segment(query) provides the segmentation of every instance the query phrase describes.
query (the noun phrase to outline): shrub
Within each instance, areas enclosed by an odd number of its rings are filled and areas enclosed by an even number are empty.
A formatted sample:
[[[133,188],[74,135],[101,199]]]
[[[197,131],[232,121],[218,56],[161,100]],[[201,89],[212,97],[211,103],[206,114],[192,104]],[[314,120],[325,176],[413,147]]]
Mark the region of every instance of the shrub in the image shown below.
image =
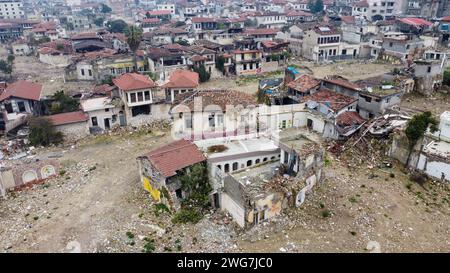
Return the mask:
[[[198,210],[194,208],[181,208],[175,215],[172,220],[173,224],[183,223],[181,224],[189,223],[189,222],[194,224],[199,222],[202,219],[202,215],[199,210]]]
[[[143,247],[144,248],[143,251],[145,253],[150,253],[154,252],[156,248],[155,249],[155,244],[154,239],[151,239],[146,237],[145,239],[144,237],[144,241],[146,242]]]
[[[133,239],[135,237],[133,233],[129,231],[128,232],[127,230],[126,235],[129,239]]]
[[[31,145],[38,145],[47,146],[51,144],[56,144],[62,142],[63,136],[61,132],[56,132],[55,128],[49,119],[45,117],[32,117],[28,122],[30,128],[30,132],[29,139]]]
[[[424,175],[420,173],[414,173],[410,175],[410,180],[419,184],[419,185],[423,185],[427,180],[427,177]]]
[[[322,213],[321,212],[323,218],[326,218],[331,216],[331,212],[328,210],[323,210]]]

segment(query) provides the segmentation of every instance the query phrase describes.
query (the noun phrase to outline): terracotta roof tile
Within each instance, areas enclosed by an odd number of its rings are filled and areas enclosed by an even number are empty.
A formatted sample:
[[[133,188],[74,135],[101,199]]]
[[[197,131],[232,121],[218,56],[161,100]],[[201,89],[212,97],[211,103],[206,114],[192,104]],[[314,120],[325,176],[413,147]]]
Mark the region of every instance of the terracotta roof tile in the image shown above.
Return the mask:
[[[48,116],[49,120],[54,124],[52,125],[63,125],[68,124],[82,122],[86,122],[88,119],[88,115],[81,111],[77,111],[75,112],[70,112],[57,114]]]
[[[295,80],[288,83],[287,85],[288,87],[300,92],[305,92],[311,89],[320,85],[320,81],[309,75],[304,74],[306,75],[301,75],[300,77]]]
[[[337,124],[341,126],[346,126],[359,125],[365,122],[366,120],[360,116],[357,112],[351,111],[346,111],[338,116],[336,119]]]
[[[126,73],[114,79],[113,78],[113,83],[119,88],[122,90],[127,91],[136,90],[141,89],[152,88],[156,86],[154,82],[147,76],[136,73]]]
[[[14,97],[37,101],[40,100],[41,95],[42,91],[42,85],[37,83],[33,83],[28,81],[21,80],[8,85],[4,92],[0,95],[0,101],[2,101],[11,97]]]
[[[302,98],[302,102],[304,102],[313,101],[318,103],[327,105],[329,108],[336,112],[356,101],[357,101],[357,99],[352,97],[341,94],[328,89],[322,89],[317,92],[311,95],[306,96]]]
[[[183,70],[179,69],[181,70],[176,70],[170,75],[169,80],[166,84],[163,85],[163,87],[170,88],[194,88],[198,87],[199,83],[199,77],[198,73],[192,71],[184,70]]]
[[[176,171],[182,170],[184,168],[192,165],[206,160],[202,152],[198,149],[196,145],[186,140],[179,140],[154,150],[143,156],[148,158],[154,167],[165,177],[170,177],[176,175]]]

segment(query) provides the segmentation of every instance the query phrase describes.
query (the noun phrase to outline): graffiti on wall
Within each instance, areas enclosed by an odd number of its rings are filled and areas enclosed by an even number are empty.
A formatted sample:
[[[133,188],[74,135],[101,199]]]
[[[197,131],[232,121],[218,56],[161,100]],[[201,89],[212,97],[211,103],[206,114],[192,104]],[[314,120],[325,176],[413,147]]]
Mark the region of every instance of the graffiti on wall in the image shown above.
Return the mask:
[[[151,180],[143,176],[143,185],[144,189],[148,191],[153,199],[158,202],[160,202],[161,198],[161,192],[157,189],[151,185],[150,181]]]

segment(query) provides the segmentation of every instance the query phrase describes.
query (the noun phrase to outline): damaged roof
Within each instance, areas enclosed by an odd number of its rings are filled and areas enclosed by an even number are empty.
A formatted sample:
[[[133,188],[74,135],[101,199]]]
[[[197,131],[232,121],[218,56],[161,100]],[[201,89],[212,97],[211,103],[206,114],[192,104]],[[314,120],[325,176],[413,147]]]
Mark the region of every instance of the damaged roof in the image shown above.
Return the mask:
[[[299,92],[303,93],[307,91],[320,85],[320,81],[310,75],[304,74],[299,77],[295,80],[288,83],[287,86]]]
[[[176,175],[176,172],[186,167],[205,161],[206,159],[202,152],[197,148],[197,146],[189,141],[183,139],[173,142],[161,147],[154,150],[143,156],[147,158],[156,169],[165,177],[170,177]]]
[[[77,111],[75,112],[70,112],[57,114],[48,116],[49,120],[53,123],[52,124],[57,126],[62,125],[74,123],[85,122],[88,120],[88,115],[81,111]]]
[[[303,97],[302,100],[304,102],[313,101],[317,103],[325,105],[332,110],[336,112],[358,100],[353,97],[348,96],[338,93],[328,89],[322,88],[317,92],[313,94]]]
[[[233,90],[199,90],[201,91],[189,92],[184,93],[176,96],[176,100],[179,104],[175,106],[172,110],[173,112],[184,111],[178,106],[183,105],[187,105],[192,112],[194,109],[194,98],[200,98],[202,105],[203,109],[208,106],[215,105],[219,106],[224,112],[227,105],[235,106],[240,105],[245,106],[258,105],[255,97],[251,95],[241,92]],[[195,109],[196,111],[201,109]]]

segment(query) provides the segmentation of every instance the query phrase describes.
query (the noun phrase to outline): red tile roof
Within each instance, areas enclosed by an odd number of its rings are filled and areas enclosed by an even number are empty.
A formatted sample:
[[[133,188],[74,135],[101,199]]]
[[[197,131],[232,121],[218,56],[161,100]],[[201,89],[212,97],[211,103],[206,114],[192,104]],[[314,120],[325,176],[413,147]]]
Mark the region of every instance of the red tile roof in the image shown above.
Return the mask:
[[[68,124],[82,122],[86,122],[88,119],[88,115],[81,111],[77,111],[75,112],[70,112],[57,114],[48,116],[49,119],[55,126]]]
[[[184,168],[192,165],[198,163],[205,161],[206,159],[202,152],[198,149],[196,145],[186,140],[179,140],[154,150],[143,156],[148,158],[151,163],[165,178],[170,177],[176,175],[176,171],[182,170]]]
[[[147,76],[136,73],[126,73],[114,79],[113,78],[113,83],[120,89],[124,91],[128,91],[141,89],[152,88],[156,86],[154,82]]]
[[[42,85],[40,84],[34,83],[27,81],[21,80],[8,85],[4,92],[0,95],[0,101],[2,101],[11,97],[15,97],[25,99],[38,101],[40,99],[42,91]]]
[[[442,18],[442,21],[446,22],[450,22],[450,16],[446,16]]]
[[[359,125],[365,122],[366,120],[360,116],[357,112],[351,111],[346,111],[338,116],[336,119],[338,125],[342,126],[346,126]]]
[[[163,87],[170,88],[194,88],[198,87],[199,83],[199,74],[195,72],[187,70],[183,70],[179,69],[181,70],[176,70],[171,74],[169,78],[169,82],[163,85]]]
[[[169,10],[150,10],[152,11],[147,11],[147,15],[148,14],[151,16],[166,15],[170,15],[171,13],[171,11]]]
[[[279,30],[278,29],[266,28],[262,28],[260,29],[246,29],[244,30],[244,34],[249,35],[276,35]]]
[[[300,77],[295,80],[288,83],[287,85],[288,87],[300,92],[305,92],[311,89],[320,85],[320,81],[309,75],[304,74],[306,75],[301,75]]]
[[[212,22],[216,22],[217,19],[212,17],[194,17],[193,19],[192,17],[192,22],[195,23],[203,23]]]
[[[361,88],[358,84],[351,82],[341,77],[334,77],[333,76],[323,79],[323,81],[327,82],[344,87],[350,89],[357,91]]]
[[[354,24],[355,22],[355,17],[353,16],[341,16],[341,20],[346,23],[349,24]]]
[[[348,96],[332,91],[328,89],[322,89],[317,92],[311,95],[306,96],[302,98],[302,102],[314,101],[320,104],[322,104],[326,105],[331,109],[336,112],[356,101],[358,100],[354,98],[349,96]]]
[[[369,7],[369,5],[367,1],[360,1],[355,3],[352,5],[355,7]]]
[[[420,18],[400,18],[402,19],[397,19],[401,22],[409,25],[416,26],[428,26],[428,27],[433,25],[432,23]]]

